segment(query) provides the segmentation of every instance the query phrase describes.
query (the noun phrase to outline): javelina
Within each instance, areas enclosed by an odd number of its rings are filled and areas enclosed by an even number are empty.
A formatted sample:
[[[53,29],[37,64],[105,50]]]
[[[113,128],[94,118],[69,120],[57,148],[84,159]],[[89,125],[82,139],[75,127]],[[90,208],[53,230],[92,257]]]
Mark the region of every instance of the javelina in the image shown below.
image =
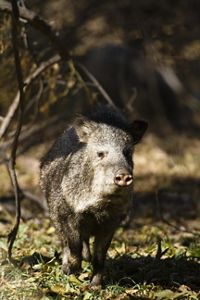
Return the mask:
[[[89,238],[94,235],[94,244],[92,264],[93,270],[91,285],[101,285],[104,263],[107,251],[114,233],[117,228],[129,209],[132,201],[133,183],[133,162],[132,157],[134,145],[139,142],[147,127],[147,122],[138,120],[128,125],[127,122],[119,112],[106,107],[100,109],[95,113],[88,116],[77,117],[72,124],[57,140],[42,162],[41,167],[41,187],[47,199],[50,212],[50,216],[56,228],[62,242],[63,251],[62,268],[65,274],[74,273],[80,269],[82,258],[90,260]]]

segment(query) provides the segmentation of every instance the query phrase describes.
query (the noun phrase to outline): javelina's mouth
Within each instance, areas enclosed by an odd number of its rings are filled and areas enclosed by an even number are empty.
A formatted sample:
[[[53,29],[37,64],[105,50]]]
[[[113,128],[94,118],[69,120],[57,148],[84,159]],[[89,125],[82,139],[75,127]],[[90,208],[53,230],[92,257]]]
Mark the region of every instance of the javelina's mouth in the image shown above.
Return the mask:
[[[114,194],[108,197],[106,202],[110,204],[115,206],[116,205],[121,205],[118,207],[122,207],[122,206],[127,204],[130,200],[130,196],[126,195],[116,194]]]
[[[111,188],[111,186],[109,186],[109,190],[106,194],[105,192],[105,196],[112,199],[117,198],[123,198],[130,194],[131,194],[132,190],[133,190],[133,186],[125,186],[121,187],[113,184]]]

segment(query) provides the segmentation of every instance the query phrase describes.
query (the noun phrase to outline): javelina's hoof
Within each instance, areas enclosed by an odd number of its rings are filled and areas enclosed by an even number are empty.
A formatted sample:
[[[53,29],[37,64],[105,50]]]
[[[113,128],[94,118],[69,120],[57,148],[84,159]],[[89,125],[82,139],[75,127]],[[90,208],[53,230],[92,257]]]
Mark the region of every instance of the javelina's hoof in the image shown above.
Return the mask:
[[[97,285],[92,284],[92,281],[89,286],[89,289],[95,291],[97,291],[101,289],[102,287],[102,285],[101,284]]]
[[[93,276],[90,284],[90,288],[94,290],[97,290],[102,288],[102,276],[101,274],[97,274]]]
[[[62,266],[62,270],[64,274],[69,275],[70,275],[70,272],[68,264],[63,264]]]

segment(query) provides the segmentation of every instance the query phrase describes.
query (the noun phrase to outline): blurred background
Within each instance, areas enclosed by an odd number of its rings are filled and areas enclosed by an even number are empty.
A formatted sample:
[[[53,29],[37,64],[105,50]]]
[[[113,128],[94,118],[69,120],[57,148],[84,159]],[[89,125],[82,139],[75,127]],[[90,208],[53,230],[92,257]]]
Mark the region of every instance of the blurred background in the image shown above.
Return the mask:
[[[137,0],[83,0],[79,1],[69,0],[18,0],[21,12],[25,17],[20,19],[19,37],[18,41],[25,85],[25,95],[24,118],[17,149],[16,172],[20,188],[24,195],[21,200],[22,214],[19,230],[13,249],[13,256],[20,258],[20,270],[9,264],[7,258],[7,236],[13,226],[15,213],[15,199],[7,168],[17,124],[19,97],[13,50],[11,31],[11,19],[8,1],[0,0],[0,211],[0,299],[145,299],[200,299],[200,244],[199,240],[200,224],[200,61],[200,0]],[[39,172],[40,160],[75,115],[87,111],[91,105],[95,106],[99,103],[107,103],[120,109],[130,121],[140,118],[148,121],[149,128],[140,144],[136,146],[135,153],[134,187],[135,193],[133,210],[116,234],[109,249],[106,265],[105,289],[98,293],[87,290],[92,268],[85,262],[82,273],[78,278],[63,275],[58,257],[61,250],[58,238],[49,218],[45,200],[39,188]]]
[[[149,130],[142,142],[136,149],[135,158],[135,217],[149,219],[170,218],[191,229],[199,226],[198,219],[200,211],[200,140],[200,33],[199,29],[200,9],[198,0],[157,1],[153,0],[130,1],[106,1],[86,0],[78,1],[67,0],[51,1],[27,0],[19,2],[46,20],[58,34],[73,59],[57,62],[50,66],[26,88],[25,117],[18,147],[16,171],[21,188],[29,193],[29,199],[24,199],[22,205],[22,217],[27,219],[37,212],[46,211],[38,184],[40,159],[48,149],[54,140],[75,114],[87,110],[89,106],[107,102],[106,98],[123,111],[129,120],[140,118],[149,121]],[[0,14],[0,51],[1,55],[0,90],[0,126],[17,94],[17,85],[11,40],[10,14]],[[24,79],[29,78],[42,62],[47,61],[56,54],[56,47],[39,31],[30,26],[27,22],[22,22],[20,36],[20,48]],[[0,192],[1,221],[8,222],[7,216],[14,213],[14,201],[12,189],[5,165],[4,155],[9,152],[16,125],[16,116],[3,136],[0,146],[1,160],[0,171],[1,175]],[[87,72],[83,71],[86,66]]]

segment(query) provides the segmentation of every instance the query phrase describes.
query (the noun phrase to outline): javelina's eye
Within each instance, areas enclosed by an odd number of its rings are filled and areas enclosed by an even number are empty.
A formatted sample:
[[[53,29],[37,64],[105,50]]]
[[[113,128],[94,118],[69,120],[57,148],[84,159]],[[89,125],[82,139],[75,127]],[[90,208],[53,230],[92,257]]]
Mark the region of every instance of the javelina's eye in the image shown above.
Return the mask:
[[[107,152],[102,151],[98,151],[97,154],[98,157],[102,159],[105,157],[106,153]]]

